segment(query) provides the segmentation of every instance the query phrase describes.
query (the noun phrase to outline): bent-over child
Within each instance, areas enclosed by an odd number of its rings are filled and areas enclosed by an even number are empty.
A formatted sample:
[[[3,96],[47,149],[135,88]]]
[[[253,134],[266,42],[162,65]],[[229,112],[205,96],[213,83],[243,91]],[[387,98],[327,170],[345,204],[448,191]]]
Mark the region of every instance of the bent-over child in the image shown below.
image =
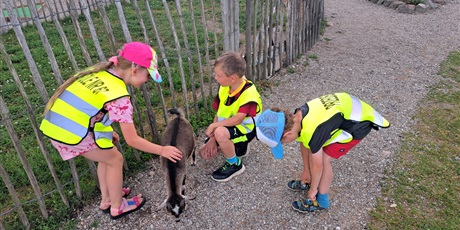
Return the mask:
[[[279,157],[283,156],[282,143],[289,143],[295,140],[300,143],[300,151],[304,167],[299,179],[289,181],[286,186],[292,190],[303,191],[307,192],[307,198],[292,202],[292,207],[299,212],[311,212],[329,208],[330,204],[328,194],[333,174],[331,164],[331,159],[338,159],[344,155],[370,133],[372,129],[386,128],[390,126],[389,122],[369,105],[356,97],[346,93],[335,93],[322,96],[307,102],[303,105],[295,109],[294,114],[275,108],[264,111],[259,117],[257,124],[257,139],[270,146],[273,154]]]

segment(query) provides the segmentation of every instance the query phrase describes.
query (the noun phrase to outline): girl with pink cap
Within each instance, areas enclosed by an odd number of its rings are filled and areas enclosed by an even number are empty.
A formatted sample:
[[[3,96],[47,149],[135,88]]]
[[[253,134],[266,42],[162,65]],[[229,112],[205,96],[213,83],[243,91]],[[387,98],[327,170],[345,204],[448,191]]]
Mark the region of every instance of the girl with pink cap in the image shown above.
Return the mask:
[[[111,57],[108,62],[101,62],[77,73],[60,86],[47,104],[45,110],[45,115],[40,127],[42,132],[51,139],[52,144],[59,152],[64,161],[80,155],[90,160],[98,162],[97,170],[102,198],[100,205],[101,210],[110,214],[111,219],[116,219],[140,209],[147,200],[140,194],[128,199],[123,197],[130,193],[130,188],[122,188],[123,178],[122,168],[123,162],[123,156],[112,143],[119,140],[118,134],[114,132],[110,125],[114,122],[118,122],[125,140],[128,145],[141,151],[160,155],[174,162],[181,160],[182,154],[177,148],[170,146],[161,146],[150,142],[137,134],[133,121],[132,114],[133,108],[131,103],[127,85],[139,87],[151,77],[156,82],[161,82],[161,77],[158,72],[157,57],[155,52],[149,45],[139,42],[132,42],[124,45],[117,56]]]

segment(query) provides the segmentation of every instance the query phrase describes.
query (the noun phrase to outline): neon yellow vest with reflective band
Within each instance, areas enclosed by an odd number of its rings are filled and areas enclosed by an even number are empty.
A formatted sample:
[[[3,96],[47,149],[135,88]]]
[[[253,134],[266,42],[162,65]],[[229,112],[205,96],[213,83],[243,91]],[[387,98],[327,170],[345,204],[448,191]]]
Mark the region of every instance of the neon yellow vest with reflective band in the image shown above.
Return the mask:
[[[218,93],[220,101],[217,113],[218,121],[224,120],[234,116],[237,114],[240,107],[250,102],[256,102],[258,106],[257,113],[256,117],[246,117],[241,124],[235,126],[241,133],[246,134],[250,132],[254,129],[255,125],[255,120],[257,120],[257,116],[262,112],[262,103],[261,98],[254,84],[248,88],[243,91],[240,95],[237,100],[230,105],[227,106],[225,103],[229,95],[229,86],[221,87],[219,89],[219,93]],[[251,83],[253,82],[247,81]]]
[[[112,138],[113,130],[107,112],[102,108],[106,103],[129,95],[127,88],[123,80],[113,75],[106,71],[101,71],[80,78],[67,87],[65,91],[59,96],[45,116],[41,124],[40,129],[44,134],[52,139],[65,144],[72,145],[77,145],[85,138],[91,129],[93,130],[96,144],[99,148],[106,149],[113,147]],[[100,112],[104,110],[105,114],[101,121],[95,123],[93,128],[90,127],[90,119]]]
[[[296,140],[302,142],[305,147],[310,148],[309,144],[314,133],[318,126],[324,123],[338,113],[341,113],[345,120],[350,120],[360,122],[365,121],[369,121],[382,128],[386,128],[390,126],[389,122],[369,105],[357,98],[347,93],[337,93],[333,94],[325,95],[307,102],[309,109],[309,113],[302,119],[302,128],[300,136]],[[349,143],[353,138],[350,134],[340,129],[337,129],[332,131],[330,139],[323,144],[323,147],[333,143]]]

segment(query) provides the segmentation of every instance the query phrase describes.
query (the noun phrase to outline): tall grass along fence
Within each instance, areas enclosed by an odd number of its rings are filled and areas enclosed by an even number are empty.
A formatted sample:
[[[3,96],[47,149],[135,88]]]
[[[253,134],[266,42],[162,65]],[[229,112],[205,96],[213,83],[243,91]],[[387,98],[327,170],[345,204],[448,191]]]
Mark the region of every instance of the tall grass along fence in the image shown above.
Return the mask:
[[[108,59],[124,42],[141,41],[150,44],[159,54],[159,69],[165,81],[160,84],[149,81],[138,90],[129,87],[134,108],[134,119],[140,135],[157,143],[161,131],[167,121],[166,109],[170,107],[182,107],[195,128],[206,124],[211,113],[210,103],[216,93],[216,85],[213,81],[213,60],[226,51],[238,51],[245,54],[247,62],[247,78],[256,81],[267,79],[284,66],[290,65],[297,57],[310,49],[318,41],[323,14],[323,0],[223,0],[219,1],[211,0],[140,1],[100,0],[5,0],[1,3],[0,26],[0,175],[6,187],[0,187],[0,229],[32,228],[51,221],[71,215],[69,211],[94,193],[98,185],[95,163],[80,157],[64,162],[38,129],[44,105],[58,86],[71,74],[85,67]],[[116,146],[125,154],[125,173],[147,160],[149,156],[125,147],[123,141]]]

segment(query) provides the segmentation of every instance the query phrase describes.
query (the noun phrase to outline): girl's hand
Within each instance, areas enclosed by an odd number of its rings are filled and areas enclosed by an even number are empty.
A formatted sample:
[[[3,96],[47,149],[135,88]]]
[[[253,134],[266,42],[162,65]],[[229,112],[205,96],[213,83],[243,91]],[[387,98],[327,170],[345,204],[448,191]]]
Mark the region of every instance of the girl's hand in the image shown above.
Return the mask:
[[[161,156],[168,159],[169,160],[175,163],[180,160],[181,160],[182,156],[182,154],[180,150],[173,146],[163,146],[161,152],[160,151],[160,156]]]
[[[115,132],[113,132],[112,142],[114,143],[119,141],[120,139],[119,135]]]

